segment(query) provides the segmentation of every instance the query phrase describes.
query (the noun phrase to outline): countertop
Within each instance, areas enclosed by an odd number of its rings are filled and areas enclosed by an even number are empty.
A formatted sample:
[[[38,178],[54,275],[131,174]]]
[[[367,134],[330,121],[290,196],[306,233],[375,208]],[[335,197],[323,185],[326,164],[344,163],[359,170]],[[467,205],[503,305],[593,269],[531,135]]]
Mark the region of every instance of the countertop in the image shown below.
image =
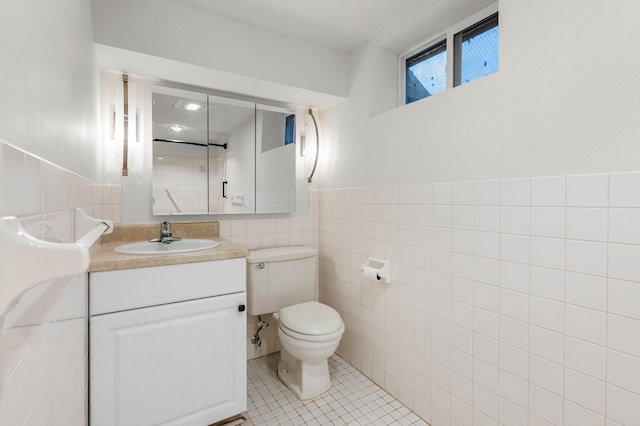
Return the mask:
[[[147,241],[158,236],[159,230],[159,224],[143,225],[116,225],[112,234],[103,235],[100,242],[95,244],[92,250],[89,272],[96,272],[129,269],[168,265],[229,259],[247,257],[248,251],[242,246],[219,237],[219,227],[217,222],[199,222],[197,223],[173,223],[172,228],[174,236],[185,238],[198,238],[214,240],[220,242],[219,246],[211,249],[187,253],[163,255],[127,255],[114,252],[114,248],[120,245],[140,241]]]

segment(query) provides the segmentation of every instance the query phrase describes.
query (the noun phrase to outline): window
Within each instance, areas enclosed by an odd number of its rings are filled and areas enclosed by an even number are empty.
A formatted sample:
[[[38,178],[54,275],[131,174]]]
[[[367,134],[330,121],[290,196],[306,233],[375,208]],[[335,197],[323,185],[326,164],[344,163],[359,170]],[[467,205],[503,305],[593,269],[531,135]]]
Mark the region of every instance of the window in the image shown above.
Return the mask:
[[[455,52],[454,69],[454,86],[458,86],[496,72],[498,71],[498,15],[497,13],[458,33],[454,37],[454,48]]]
[[[451,28],[439,37],[439,41],[432,43],[417,52],[413,51],[402,57],[401,64],[404,68],[403,76],[404,80],[401,84],[404,88],[404,103],[408,104],[493,73],[498,72],[498,14],[494,6],[493,10],[485,10]]]
[[[446,40],[443,41],[422,51],[417,54],[406,59],[406,77],[405,75],[406,86],[405,95],[407,104],[443,91],[446,89],[446,67],[447,57]]]
[[[285,117],[285,126],[284,141],[284,145],[291,144],[295,142],[295,116],[296,115],[292,114]]]

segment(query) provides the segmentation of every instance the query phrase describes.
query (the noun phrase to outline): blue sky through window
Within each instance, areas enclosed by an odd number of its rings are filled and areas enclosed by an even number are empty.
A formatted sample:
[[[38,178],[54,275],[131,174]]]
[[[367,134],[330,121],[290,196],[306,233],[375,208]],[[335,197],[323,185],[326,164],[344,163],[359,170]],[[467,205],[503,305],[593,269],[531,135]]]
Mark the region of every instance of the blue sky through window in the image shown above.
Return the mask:
[[[444,50],[440,52],[412,65],[407,68],[406,95],[406,104],[446,90],[446,72],[447,52]]]
[[[461,58],[462,62],[460,83],[463,84],[494,73],[498,71],[498,27],[494,27],[476,36],[462,42],[461,47],[462,47]]]

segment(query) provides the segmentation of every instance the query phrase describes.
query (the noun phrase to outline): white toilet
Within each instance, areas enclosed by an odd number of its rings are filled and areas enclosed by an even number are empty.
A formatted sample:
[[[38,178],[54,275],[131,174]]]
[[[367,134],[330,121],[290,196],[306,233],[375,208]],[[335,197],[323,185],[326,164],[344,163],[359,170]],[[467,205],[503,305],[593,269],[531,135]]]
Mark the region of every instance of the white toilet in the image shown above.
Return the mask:
[[[327,359],[336,351],[340,342],[345,326],[338,312],[326,305],[316,302],[318,251],[310,247],[296,246],[253,250],[247,258],[248,313],[255,316],[273,313],[278,323],[278,334],[281,345],[281,360],[278,366],[278,376],[287,387],[300,399],[309,399],[328,391],[331,386]]]

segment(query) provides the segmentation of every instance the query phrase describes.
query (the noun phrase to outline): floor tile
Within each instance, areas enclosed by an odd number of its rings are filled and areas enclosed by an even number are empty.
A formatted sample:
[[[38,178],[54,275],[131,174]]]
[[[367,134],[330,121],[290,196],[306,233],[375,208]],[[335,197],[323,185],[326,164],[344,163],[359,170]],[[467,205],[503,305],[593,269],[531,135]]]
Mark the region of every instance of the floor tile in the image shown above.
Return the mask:
[[[313,399],[301,401],[296,398],[277,377],[277,365],[280,355],[276,353],[248,361],[248,419],[242,426],[285,425],[409,425],[429,426],[428,424],[386,392],[338,356],[334,354],[329,360],[329,365],[332,387],[329,391]]]

